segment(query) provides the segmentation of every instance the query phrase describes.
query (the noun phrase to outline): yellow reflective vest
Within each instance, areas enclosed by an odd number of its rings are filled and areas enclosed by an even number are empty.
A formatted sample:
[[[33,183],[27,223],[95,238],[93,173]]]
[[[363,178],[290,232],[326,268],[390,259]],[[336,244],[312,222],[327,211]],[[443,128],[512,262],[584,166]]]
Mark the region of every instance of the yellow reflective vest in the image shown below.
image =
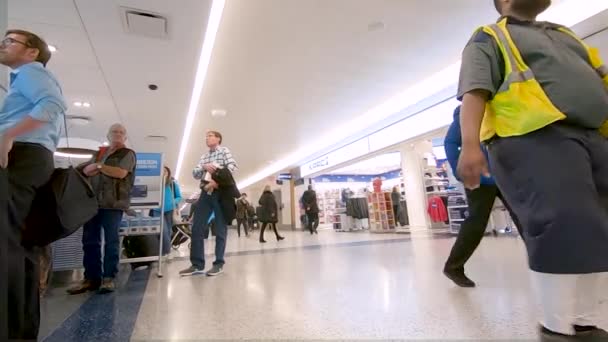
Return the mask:
[[[482,30],[494,38],[503,56],[505,63],[505,74],[503,83],[493,98],[486,105],[486,109],[482,123],[480,134],[481,141],[485,141],[497,135],[501,137],[521,136],[545,127],[555,122],[565,119],[566,115],[553,105],[530,69],[524,61],[507,28],[507,19],[504,18],[496,24],[485,26],[476,31]],[[581,43],[587,49],[590,64],[597,72],[603,80],[608,88],[608,68],[603,63],[597,49],[590,47],[568,29],[560,26],[560,31],[571,36]],[[608,137],[608,120],[600,127],[600,131],[603,135]]]

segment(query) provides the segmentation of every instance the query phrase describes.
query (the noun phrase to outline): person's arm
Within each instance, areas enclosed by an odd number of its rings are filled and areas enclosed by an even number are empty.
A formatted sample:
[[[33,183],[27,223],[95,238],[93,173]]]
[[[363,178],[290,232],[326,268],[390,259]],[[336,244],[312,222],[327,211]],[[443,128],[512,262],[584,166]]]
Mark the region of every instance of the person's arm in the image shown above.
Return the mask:
[[[225,165],[224,165],[233,175],[237,170],[238,172],[238,165],[231,152],[229,149],[224,147],[224,155]]]
[[[23,68],[19,73],[14,81],[13,87],[19,90],[21,94],[35,105],[29,115],[11,127],[4,131],[0,138],[0,167],[6,167],[8,163],[8,154],[12,148],[13,142],[16,138],[41,128],[47,123],[57,120],[60,116],[64,114],[67,108],[58,84],[47,74],[43,71],[32,68]]]
[[[14,87],[18,89],[22,95],[34,104],[34,107],[27,117],[10,128],[3,134],[9,137],[15,138],[40,128],[45,124],[60,119],[67,109],[67,107],[59,85],[43,70],[32,68],[23,68],[16,76]]]
[[[183,200],[181,190],[179,184],[175,181],[173,181],[174,191],[174,201],[176,205],[177,205]]]
[[[129,175],[129,173],[133,172],[135,167],[135,157],[133,152],[129,152],[122,158],[118,167],[101,164],[101,168],[99,170],[101,173],[112,178],[123,179]]]
[[[458,97],[462,100],[460,120],[462,142],[457,172],[465,186],[470,189],[478,188],[482,174],[489,177],[487,161],[480,145],[480,131],[487,101],[493,97],[502,84],[504,76],[504,61],[496,43],[492,37],[481,30],[471,40],[463,52],[459,83]]]
[[[204,162],[206,155],[203,155],[199,160],[199,161],[193,170],[192,175],[193,173],[193,178],[197,180],[201,180],[203,176],[204,172],[204,167],[205,163]]]

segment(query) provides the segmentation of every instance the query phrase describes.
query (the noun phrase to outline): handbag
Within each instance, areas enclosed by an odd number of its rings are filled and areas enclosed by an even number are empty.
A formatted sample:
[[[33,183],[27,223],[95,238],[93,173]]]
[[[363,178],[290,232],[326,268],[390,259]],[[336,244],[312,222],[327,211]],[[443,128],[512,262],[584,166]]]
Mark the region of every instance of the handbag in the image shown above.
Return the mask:
[[[29,213],[25,221],[22,236],[22,244],[27,247],[37,246],[42,247],[46,246],[53,242],[71,235],[98,213],[98,204],[97,197],[91,185],[85,175],[79,170],[71,166],[66,169],[55,169],[49,181],[37,191]],[[64,124],[67,144],[69,148],[67,123],[64,114]]]

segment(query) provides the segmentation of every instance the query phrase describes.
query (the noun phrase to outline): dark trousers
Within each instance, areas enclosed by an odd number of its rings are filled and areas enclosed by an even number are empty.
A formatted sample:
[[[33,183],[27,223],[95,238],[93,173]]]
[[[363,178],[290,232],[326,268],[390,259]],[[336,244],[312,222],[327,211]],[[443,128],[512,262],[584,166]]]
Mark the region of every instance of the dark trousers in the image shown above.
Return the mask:
[[[123,210],[107,209],[99,209],[97,215],[84,225],[82,238],[84,254],[85,279],[95,282],[101,282],[102,278],[114,278],[118,272],[119,256],[120,251],[119,232],[120,224],[123,214]],[[101,236],[103,230],[104,236],[104,250],[103,263],[102,265],[101,242]]]
[[[308,228],[311,234],[314,232],[316,232],[319,225],[319,214],[317,213],[307,213],[308,224]]]
[[[445,270],[460,271],[464,271],[464,266],[479,245],[485,233],[494,203],[498,196],[510,213],[517,228],[521,233],[521,227],[519,223],[496,185],[482,185],[474,190],[466,190],[469,215],[463,223],[445,265]]]
[[[489,144],[490,164],[497,183],[523,225],[530,267],[534,272],[556,274],[580,274],[608,272],[608,140],[597,131],[556,123],[534,132],[522,136],[498,139]]]
[[[248,232],[249,226],[248,219],[246,218],[238,219],[237,217],[237,230],[239,238],[241,235],[241,231],[240,228],[242,224],[244,232],[248,237]]]
[[[276,223],[263,222],[260,233],[260,241],[264,241],[264,233],[267,226],[270,225],[272,228],[274,232],[277,239],[277,241],[280,237],[280,235],[278,233]]]
[[[25,219],[29,212],[37,190],[49,181],[54,168],[53,156],[51,152],[39,145],[35,144],[15,143],[9,155],[9,164],[7,170],[0,170],[0,201],[1,205],[0,220],[1,259],[0,290],[1,297],[0,322],[0,340],[35,340],[38,335],[40,320],[39,276],[39,255],[37,250],[27,250],[21,246],[21,231]]]
[[[208,236],[209,228],[209,218],[212,212],[215,214],[215,231],[216,241],[215,252],[216,260],[213,265],[223,266],[225,263],[224,257],[226,245],[227,231],[227,223],[225,222],[220,201],[219,194],[216,190],[210,195],[203,191],[196,205],[193,218],[191,242],[191,253],[190,258],[192,265],[202,270],[205,266],[204,237]]]

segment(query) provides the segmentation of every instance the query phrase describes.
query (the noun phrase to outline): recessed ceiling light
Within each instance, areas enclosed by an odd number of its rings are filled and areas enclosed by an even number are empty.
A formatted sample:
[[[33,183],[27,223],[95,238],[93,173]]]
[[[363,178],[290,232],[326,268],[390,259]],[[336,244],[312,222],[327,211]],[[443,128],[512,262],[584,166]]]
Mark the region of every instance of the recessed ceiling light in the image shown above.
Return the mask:
[[[84,103],[77,101],[72,104],[77,107],[81,107],[84,105],[82,104]]]
[[[90,108],[91,106],[92,105],[88,102],[83,102],[82,106],[86,108]]]
[[[215,117],[222,117],[226,116],[227,112],[226,110],[222,109],[216,109],[211,111],[211,115]]]
[[[50,45],[49,43],[48,47],[50,52],[52,52],[52,53],[57,51],[57,47],[53,45]]]
[[[105,141],[105,143],[104,141],[102,145],[105,146],[109,146],[110,145],[109,142]]]

